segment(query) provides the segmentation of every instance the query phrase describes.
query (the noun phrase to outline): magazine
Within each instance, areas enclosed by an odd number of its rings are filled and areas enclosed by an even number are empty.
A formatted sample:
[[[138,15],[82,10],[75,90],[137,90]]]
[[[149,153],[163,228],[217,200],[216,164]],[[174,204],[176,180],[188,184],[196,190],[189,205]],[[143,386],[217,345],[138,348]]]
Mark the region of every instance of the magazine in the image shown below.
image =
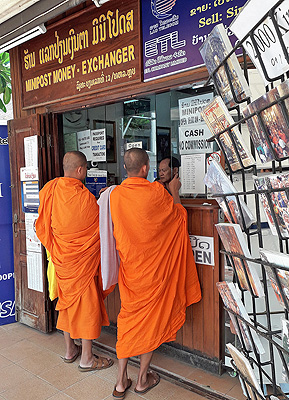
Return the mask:
[[[288,10],[288,3],[284,1],[275,8],[273,13],[276,23],[276,27],[270,15],[261,23],[257,27],[253,32],[253,29],[265,14],[277,4],[278,0],[249,0],[242,9],[230,26],[230,30],[235,34],[242,44],[260,74],[263,78],[265,85],[269,83],[263,72],[254,43],[251,38],[251,35],[254,37],[259,50],[260,56],[259,56],[263,63],[269,79],[272,80],[278,77],[288,71],[289,67],[277,33],[277,28],[287,49],[289,45],[289,37],[284,26],[284,16]],[[250,31],[250,36],[243,40]]]
[[[280,321],[282,321],[282,344],[284,349],[288,352],[289,352],[289,321],[286,319],[284,318]],[[288,383],[289,381],[289,377],[283,365],[282,372],[282,377],[284,381]],[[288,370],[289,368],[289,355],[284,353],[284,357]]]
[[[261,126],[258,118],[255,114],[252,117],[247,119],[246,122],[250,135],[252,141],[255,147],[257,153],[261,162],[264,163],[274,160],[274,157],[267,139]],[[253,106],[250,104],[242,110],[244,118],[250,115],[254,113]]]
[[[251,385],[255,388],[258,394],[263,398],[265,398],[260,386],[255,375],[252,367],[248,359],[235,347],[230,343],[227,343],[226,345],[235,364],[237,368],[243,377],[249,381]],[[255,399],[251,386],[244,381],[244,385],[245,384],[251,399]]]
[[[242,168],[232,141],[233,139],[244,167],[247,167],[255,164],[255,161],[246,146],[239,131],[235,126],[231,130],[231,134],[227,131],[223,133],[216,139],[218,143],[223,150],[230,165],[232,170],[236,171]],[[204,120],[211,131],[212,135],[216,135],[233,124],[235,123],[223,101],[220,96],[217,96],[206,106],[201,114]]]
[[[277,236],[277,232],[275,224],[272,215],[268,201],[266,196],[265,193],[259,193],[259,197],[264,210],[267,221],[273,235]],[[253,175],[253,179],[256,190],[261,191],[259,190],[264,190],[268,189],[268,188],[265,177],[258,177]]]
[[[249,330],[250,329],[246,324],[246,323],[239,319],[237,320],[238,317],[235,314],[239,315],[251,324],[251,321],[243,303],[236,288],[233,282],[217,282],[216,285],[221,297],[224,304],[226,308],[232,310],[232,312],[228,311],[230,317],[235,330],[240,340],[242,335],[247,352],[253,351],[253,346],[250,335]],[[253,330],[250,330],[255,345],[257,349],[260,354],[264,354],[265,351],[257,333]]]
[[[259,114],[264,126],[263,128],[257,116],[254,116],[246,121],[253,142],[256,148],[262,162],[271,161],[273,155],[275,159],[283,159],[289,156],[289,127],[287,122],[288,118],[289,102],[289,97],[283,102],[283,110],[280,102],[270,107],[270,104],[284,96],[289,96],[289,80],[286,81],[277,86],[262,96],[257,99],[243,110],[244,116],[257,112],[265,107],[267,108]],[[266,130],[271,146],[268,143],[264,129]]]
[[[241,102],[250,96],[250,90],[238,60],[234,52],[226,61],[228,68],[228,75],[226,74],[225,65],[220,65],[232,50],[233,49],[223,24],[218,24],[213,29],[199,49],[202,57],[210,75],[212,75],[214,70],[219,66],[214,76],[214,82],[220,95],[223,99],[228,108],[232,108],[236,103],[233,96],[228,78],[229,75],[237,102]]]
[[[236,196],[226,196],[227,204],[223,197],[216,197],[216,199],[224,213],[229,222],[239,224],[243,229],[248,228],[256,221],[254,217],[244,201],[240,197],[239,201],[241,206],[241,210],[240,211]],[[215,195],[220,194],[237,193],[237,191],[225,172],[221,166],[216,160],[212,160],[207,168],[207,172],[204,178],[204,183],[209,189],[211,193]],[[245,227],[243,226],[243,222],[242,215],[243,215]]]
[[[289,305],[289,255],[272,251],[268,251],[260,248],[260,256],[262,261],[268,262],[287,269],[287,270],[276,268],[272,268],[268,265],[264,265],[267,274],[274,291],[279,302],[285,309],[285,305],[281,293],[281,291],[287,300]],[[278,277],[281,285],[281,289],[280,291],[276,278],[276,274]]]
[[[219,235],[226,251],[239,254],[239,255],[251,258],[251,256],[239,224],[220,223],[215,225]],[[244,289],[249,290],[250,285],[254,295],[260,297],[264,296],[264,293],[261,281],[260,280],[254,263],[244,260],[236,256],[232,256],[236,274],[237,274],[240,284],[241,288]],[[246,273],[249,276],[247,281]]]

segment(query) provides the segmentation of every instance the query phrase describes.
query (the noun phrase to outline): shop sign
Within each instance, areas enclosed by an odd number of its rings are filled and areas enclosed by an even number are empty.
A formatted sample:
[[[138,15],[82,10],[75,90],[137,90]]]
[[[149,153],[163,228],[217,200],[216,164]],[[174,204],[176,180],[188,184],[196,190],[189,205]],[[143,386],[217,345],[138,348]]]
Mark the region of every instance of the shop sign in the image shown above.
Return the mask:
[[[76,17],[70,19],[63,23],[51,28],[47,27],[47,32],[20,46],[24,108],[42,104],[54,102],[61,99],[97,92],[118,86],[129,85],[141,79],[140,60],[139,4],[138,0],[126,0],[121,2],[110,2],[99,8],[92,6]]]
[[[214,266],[214,238],[212,237],[198,236],[194,235],[190,235],[190,240],[195,259],[195,262],[198,264],[209,265]]]
[[[179,135],[179,150],[180,154],[207,153],[211,153],[213,150],[213,142],[208,142],[206,140],[212,136],[211,132],[207,125],[202,118],[201,113],[208,104],[213,98],[213,93],[209,93],[182,99],[179,99],[179,114],[180,118]]]
[[[223,23],[227,28],[233,20],[238,14],[246,2],[246,0],[213,0],[206,2],[202,0],[189,1],[187,0],[142,0],[142,17],[143,51],[144,80],[148,80],[157,78],[193,68],[204,64],[200,54],[199,49],[215,25]],[[233,45],[235,46],[236,38],[228,29],[228,34]]]

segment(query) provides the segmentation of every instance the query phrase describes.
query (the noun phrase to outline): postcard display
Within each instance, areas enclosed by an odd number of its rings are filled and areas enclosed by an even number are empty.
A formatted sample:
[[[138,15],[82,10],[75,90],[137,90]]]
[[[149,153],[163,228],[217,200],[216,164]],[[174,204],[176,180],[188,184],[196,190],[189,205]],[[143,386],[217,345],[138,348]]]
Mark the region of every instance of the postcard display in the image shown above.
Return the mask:
[[[225,156],[225,167],[214,161],[208,166],[204,181],[208,190],[218,202],[225,215],[225,222],[215,225],[222,243],[226,263],[233,272],[233,279],[225,275],[225,281],[217,283],[217,287],[229,317],[227,326],[230,331],[226,338],[226,353],[231,365],[238,373],[245,396],[250,399],[277,397],[281,399],[289,397],[289,173],[288,169],[289,149],[289,23],[289,0],[249,0],[236,17],[227,31],[222,24],[215,25],[199,50],[209,72],[208,84],[214,84],[216,95],[203,111],[202,116],[212,134],[208,141],[216,141]],[[248,70],[248,66],[257,70],[264,82],[264,93],[261,97],[252,99]],[[245,126],[250,137],[250,150],[246,145],[242,135]],[[233,33],[237,36],[238,41],[235,47],[231,46],[228,36]],[[238,59],[235,53],[239,53],[243,48],[243,58]],[[238,188],[233,184],[239,180]]]

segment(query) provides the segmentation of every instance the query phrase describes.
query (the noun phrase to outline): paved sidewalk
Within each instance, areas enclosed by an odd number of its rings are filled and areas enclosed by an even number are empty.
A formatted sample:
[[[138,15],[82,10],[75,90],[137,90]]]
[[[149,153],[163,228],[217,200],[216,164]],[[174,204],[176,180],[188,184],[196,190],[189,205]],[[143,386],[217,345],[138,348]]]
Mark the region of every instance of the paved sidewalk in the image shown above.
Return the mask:
[[[72,364],[65,364],[60,357],[64,352],[64,342],[63,335],[57,331],[46,335],[19,323],[0,326],[0,400],[43,400],[47,399],[56,400],[96,400],[113,399],[112,394],[117,372],[117,360],[111,368],[100,371],[81,373],[77,368],[79,360]],[[238,379],[225,374],[220,377],[192,367],[186,364],[155,353],[153,362],[157,367],[165,369],[193,383],[197,383],[233,398],[244,400]],[[152,400],[200,400],[204,397],[162,378],[159,385],[141,397],[133,391],[135,385],[138,368],[129,365],[129,374],[133,381],[132,388],[128,392],[125,398],[129,400],[139,400],[143,399]],[[107,334],[102,334],[99,340],[101,344],[113,345],[114,338]]]

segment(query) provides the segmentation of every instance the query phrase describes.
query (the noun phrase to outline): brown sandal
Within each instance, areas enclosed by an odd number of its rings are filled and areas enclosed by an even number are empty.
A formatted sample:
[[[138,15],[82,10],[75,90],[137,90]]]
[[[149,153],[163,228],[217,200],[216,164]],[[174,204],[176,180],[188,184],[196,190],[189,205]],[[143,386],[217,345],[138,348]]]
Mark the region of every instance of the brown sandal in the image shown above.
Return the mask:
[[[82,346],[76,346],[77,348],[77,353],[70,359],[66,359],[68,358],[63,357],[63,361],[66,363],[73,363],[81,354],[82,350]]]
[[[94,359],[93,364],[89,367],[83,367],[79,365],[78,367],[79,371],[84,372],[99,370],[105,369],[111,367],[113,364],[114,363],[112,359],[107,359],[109,358],[102,357],[95,355],[94,354]]]
[[[125,390],[122,392],[120,392],[116,390],[116,385],[114,388],[114,392],[113,390],[112,396],[116,399],[121,400],[125,398],[126,391],[130,388],[132,384],[132,381],[129,377],[127,381],[127,386]]]

